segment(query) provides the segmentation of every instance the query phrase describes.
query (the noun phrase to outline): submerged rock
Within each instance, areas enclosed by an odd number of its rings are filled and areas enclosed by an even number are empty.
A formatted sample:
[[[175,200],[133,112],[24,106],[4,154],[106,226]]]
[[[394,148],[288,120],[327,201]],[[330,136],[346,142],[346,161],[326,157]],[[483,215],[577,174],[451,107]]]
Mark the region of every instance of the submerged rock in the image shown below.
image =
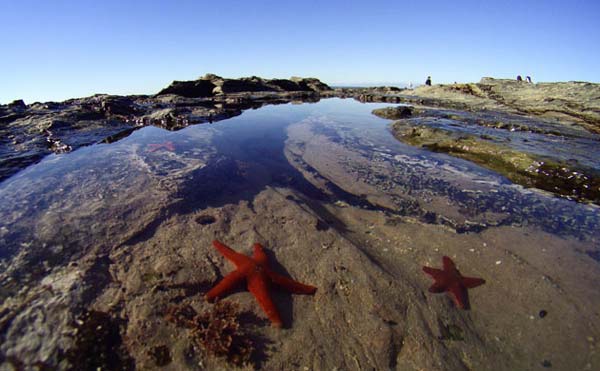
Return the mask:
[[[405,105],[398,105],[400,106],[382,108],[373,110],[372,113],[378,116],[383,118],[396,120],[409,117],[413,115],[414,107]]]
[[[530,187],[537,188],[580,201],[587,201],[600,204],[600,171],[582,166],[576,163],[570,164],[564,163],[551,158],[542,157],[534,154],[516,150],[504,145],[492,141],[485,137],[477,137],[460,132],[442,129],[414,123],[409,120],[396,121],[392,126],[392,131],[395,137],[403,142],[437,152],[445,153],[471,161],[502,174],[515,183]]]

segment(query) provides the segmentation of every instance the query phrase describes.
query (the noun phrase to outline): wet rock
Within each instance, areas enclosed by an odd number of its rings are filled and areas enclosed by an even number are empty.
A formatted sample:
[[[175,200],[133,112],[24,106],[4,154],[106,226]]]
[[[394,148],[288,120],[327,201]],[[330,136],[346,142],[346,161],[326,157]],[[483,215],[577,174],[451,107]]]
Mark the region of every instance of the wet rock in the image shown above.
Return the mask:
[[[414,107],[412,106],[401,105],[394,107],[389,107],[378,109],[373,110],[372,113],[377,116],[387,119],[391,119],[394,120],[411,117],[413,115]]]
[[[109,115],[127,116],[137,113],[137,110],[132,99],[124,97],[109,96],[101,100],[101,107],[104,112]]]
[[[366,94],[361,94],[356,97],[357,100],[361,102],[373,102],[394,103],[399,103],[404,102],[404,98],[394,95],[390,95],[374,94],[368,93]]]
[[[528,187],[533,187],[541,189],[572,199],[600,204],[600,171],[580,165],[571,165],[552,159],[513,149],[503,144],[466,134],[462,131],[453,131],[425,125],[409,120],[399,120],[392,125],[392,131],[395,137],[401,141],[416,146],[426,148],[432,151],[445,153],[471,161],[502,174],[515,183]]]

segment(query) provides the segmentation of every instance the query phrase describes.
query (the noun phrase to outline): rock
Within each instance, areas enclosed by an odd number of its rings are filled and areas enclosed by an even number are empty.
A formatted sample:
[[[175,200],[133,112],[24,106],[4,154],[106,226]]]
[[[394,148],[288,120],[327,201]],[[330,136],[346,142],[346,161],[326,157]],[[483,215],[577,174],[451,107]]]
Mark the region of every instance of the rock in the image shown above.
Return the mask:
[[[214,93],[219,94],[228,94],[246,92],[274,91],[273,87],[268,85],[263,79],[254,76],[249,78],[233,79],[223,79],[220,85],[215,88]]]
[[[311,90],[319,92],[321,91],[325,91],[332,90],[329,86],[323,83],[318,79],[314,78],[310,78],[292,77],[290,80],[297,83],[298,85],[307,87]]]
[[[208,74],[194,81],[175,81],[168,87],[160,91],[157,95],[173,94],[190,98],[207,97],[218,95],[234,94],[251,92],[318,92],[331,90],[330,87],[315,78],[306,78],[294,77],[289,80],[281,79],[274,79],[270,80],[254,76],[235,79],[228,79],[212,74]]]
[[[461,131],[455,131],[434,127],[408,119],[392,123],[392,132],[395,137],[404,143],[438,152],[445,153],[471,161],[501,174],[515,183],[528,187],[533,187],[581,201],[600,204],[600,173],[595,169],[580,165],[576,163],[571,165],[557,159],[552,159],[512,148],[508,145],[466,134]]]
[[[7,105],[10,108],[19,108],[23,109],[27,108],[27,106],[24,102],[23,100],[19,99],[20,100],[15,100]]]
[[[409,117],[413,115],[414,107],[405,105],[401,105],[394,107],[389,107],[378,109],[373,110],[372,113],[377,116],[387,119],[397,120],[398,119],[405,118]]]
[[[101,107],[104,112],[109,115],[127,116],[135,114],[137,111],[135,107],[132,99],[125,97],[108,96],[101,101]]]
[[[600,84],[595,83],[581,82],[530,83],[520,82],[510,79],[497,79],[485,77],[475,84],[458,84],[427,86],[421,86],[411,91],[411,96],[404,97],[409,101],[415,102],[421,100],[424,104],[441,107],[474,110],[495,110],[514,113],[526,114],[543,118],[547,118],[567,123],[574,122],[593,132],[600,133]]]
[[[212,81],[200,79],[195,81],[175,81],[170,85],[166,88],[160,91],[157,95],[175,94],[180,96],[192,98],[203,97],[209,97],[214,95],[213,90],[216,86]]]

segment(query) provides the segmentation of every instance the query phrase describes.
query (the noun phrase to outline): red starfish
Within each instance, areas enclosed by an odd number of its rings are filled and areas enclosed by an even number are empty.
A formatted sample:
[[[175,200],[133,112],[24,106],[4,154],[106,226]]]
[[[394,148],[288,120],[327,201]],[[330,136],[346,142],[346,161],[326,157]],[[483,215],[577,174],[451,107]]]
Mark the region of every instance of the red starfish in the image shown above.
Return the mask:
[[[264,251],[262,245],[258,243],[254,243],[254,253],[252,258],[238,253],[227,246],[216,240],[213,243],[214,247],[226,258],[235,264],[237,269],[226,276],[204,296],[208,301],[212,301],[216,298],[221,297],[227,294],[245,279],[247,283],[247,288],[255,297],[275,327],[282,327],[282,321],[278,312],[270,296],[269,291],[270,283],[273,283],[295,294],[314,294],[318,288],[307,285],[298,282],[274,272],[270,269],[267,256]]]
[[[175,147],[172,141],[167,141],[163,143],[151,143],[147,145],[147,151],[150,152],[154,152],[160,149],[164,149],[171,152],[175,150]]]
[[[459,308],[464,309],[469,309],[469,303],[467,290],[481,285],[485,283],[485,280],[478,278],[465,277],[459,272],[454,263],[449,257],[445,256],[443,258],[443,270],[433,268],[424,266],[423,271],[433,277],[435,281],[428,291],[432,293],[450,292],[453,296],[454,301]]]

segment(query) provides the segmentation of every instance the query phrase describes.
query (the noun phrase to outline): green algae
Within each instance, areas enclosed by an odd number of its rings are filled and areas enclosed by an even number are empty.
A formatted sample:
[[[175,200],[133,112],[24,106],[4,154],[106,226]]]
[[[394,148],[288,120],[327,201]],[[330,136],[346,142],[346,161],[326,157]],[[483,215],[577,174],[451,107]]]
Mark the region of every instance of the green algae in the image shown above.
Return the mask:
[[[534,187],[579,201],[600,204],[600,175],[597,171],[579,166],[560,162],[532,154],[516,150],[491,141],[487,138],[461,134],[448,130],[413,124],[404,120],[393,123],[392,130],[395,137],[403,142],[414,146],[426,148],[435,152],[444,153],[467,160],[499,173],[515,183],[528,187]]]

